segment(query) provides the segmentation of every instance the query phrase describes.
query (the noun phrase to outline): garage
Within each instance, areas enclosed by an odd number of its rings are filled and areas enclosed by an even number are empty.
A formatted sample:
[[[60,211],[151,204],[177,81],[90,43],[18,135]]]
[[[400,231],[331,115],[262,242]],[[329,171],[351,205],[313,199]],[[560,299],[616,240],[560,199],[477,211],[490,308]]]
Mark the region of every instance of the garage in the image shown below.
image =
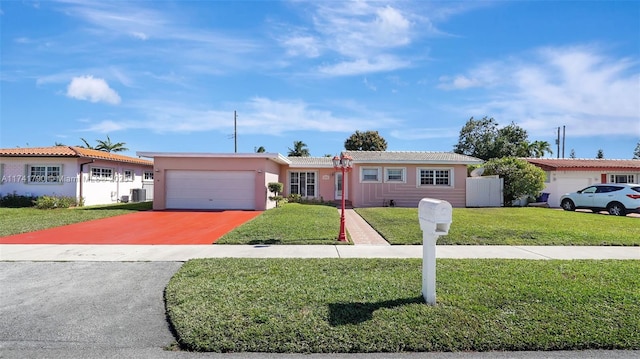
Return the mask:
[[[232,209],[255,210],[255,171],[216,171],[194,170],[166,170],[166,209]]]

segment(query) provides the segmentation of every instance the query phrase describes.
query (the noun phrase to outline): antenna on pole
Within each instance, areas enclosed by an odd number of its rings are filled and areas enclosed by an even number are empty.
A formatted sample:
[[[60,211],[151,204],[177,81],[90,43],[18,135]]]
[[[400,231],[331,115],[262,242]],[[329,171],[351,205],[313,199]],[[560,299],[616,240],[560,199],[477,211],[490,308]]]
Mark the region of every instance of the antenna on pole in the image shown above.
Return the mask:
[[[563,125],[562,142],[562,158],[565,158],[565,127],[567,126]]]

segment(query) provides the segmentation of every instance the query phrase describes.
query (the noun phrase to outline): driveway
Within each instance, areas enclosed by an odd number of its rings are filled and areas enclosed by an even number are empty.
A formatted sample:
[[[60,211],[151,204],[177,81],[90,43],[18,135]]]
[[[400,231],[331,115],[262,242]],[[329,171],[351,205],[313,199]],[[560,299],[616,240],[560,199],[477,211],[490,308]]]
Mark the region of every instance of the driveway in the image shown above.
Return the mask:
[[[211,212],[176,211],[146,211],[84,222],[43,230],[4,237],[0,237],[0,244],[109,244],[152,245],[211,244],[236,227],[258,216],[262,211],[244,211],[230,210]]]

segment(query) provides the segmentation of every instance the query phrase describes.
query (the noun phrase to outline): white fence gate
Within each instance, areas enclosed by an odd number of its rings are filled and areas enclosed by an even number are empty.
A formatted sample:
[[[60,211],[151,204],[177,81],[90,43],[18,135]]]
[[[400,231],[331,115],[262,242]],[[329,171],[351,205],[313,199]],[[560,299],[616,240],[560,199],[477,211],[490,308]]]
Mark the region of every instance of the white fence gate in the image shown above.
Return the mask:
[[[483,177],[470,177],[466,178],[466,207],[503,207],[503,196],[504,180],[496,176],[485,176]]]

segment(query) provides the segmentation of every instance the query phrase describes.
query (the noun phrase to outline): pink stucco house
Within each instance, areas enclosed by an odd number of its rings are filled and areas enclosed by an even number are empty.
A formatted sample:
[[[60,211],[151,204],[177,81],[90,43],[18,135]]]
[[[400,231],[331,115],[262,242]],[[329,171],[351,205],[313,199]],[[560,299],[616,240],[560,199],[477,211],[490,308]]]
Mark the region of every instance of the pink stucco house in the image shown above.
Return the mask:
[[[355,207],[373,207],[394,204],[400,207],[416,207],[422,198],[429,197],[447,200],[455,207],[464,207],[466,203],[466,191],[467,165],[483,163],[480,159],[448,152],[353,151],[346,151],[353,159],[353,168],[343,181],[342,174],[334,169],[330,157],[286,157],[277,153],[189,153],[137,152],[139,156],[154,159],[154,209],[231,209],[264,210],[274,207],[276,203],[268,199],[274,194],[268,193],[267,184],[271,182],[280,182],[284,184],[284,195],[298,194],[304,197],[327,201],[340,200],[344,188],[346,198]]]

